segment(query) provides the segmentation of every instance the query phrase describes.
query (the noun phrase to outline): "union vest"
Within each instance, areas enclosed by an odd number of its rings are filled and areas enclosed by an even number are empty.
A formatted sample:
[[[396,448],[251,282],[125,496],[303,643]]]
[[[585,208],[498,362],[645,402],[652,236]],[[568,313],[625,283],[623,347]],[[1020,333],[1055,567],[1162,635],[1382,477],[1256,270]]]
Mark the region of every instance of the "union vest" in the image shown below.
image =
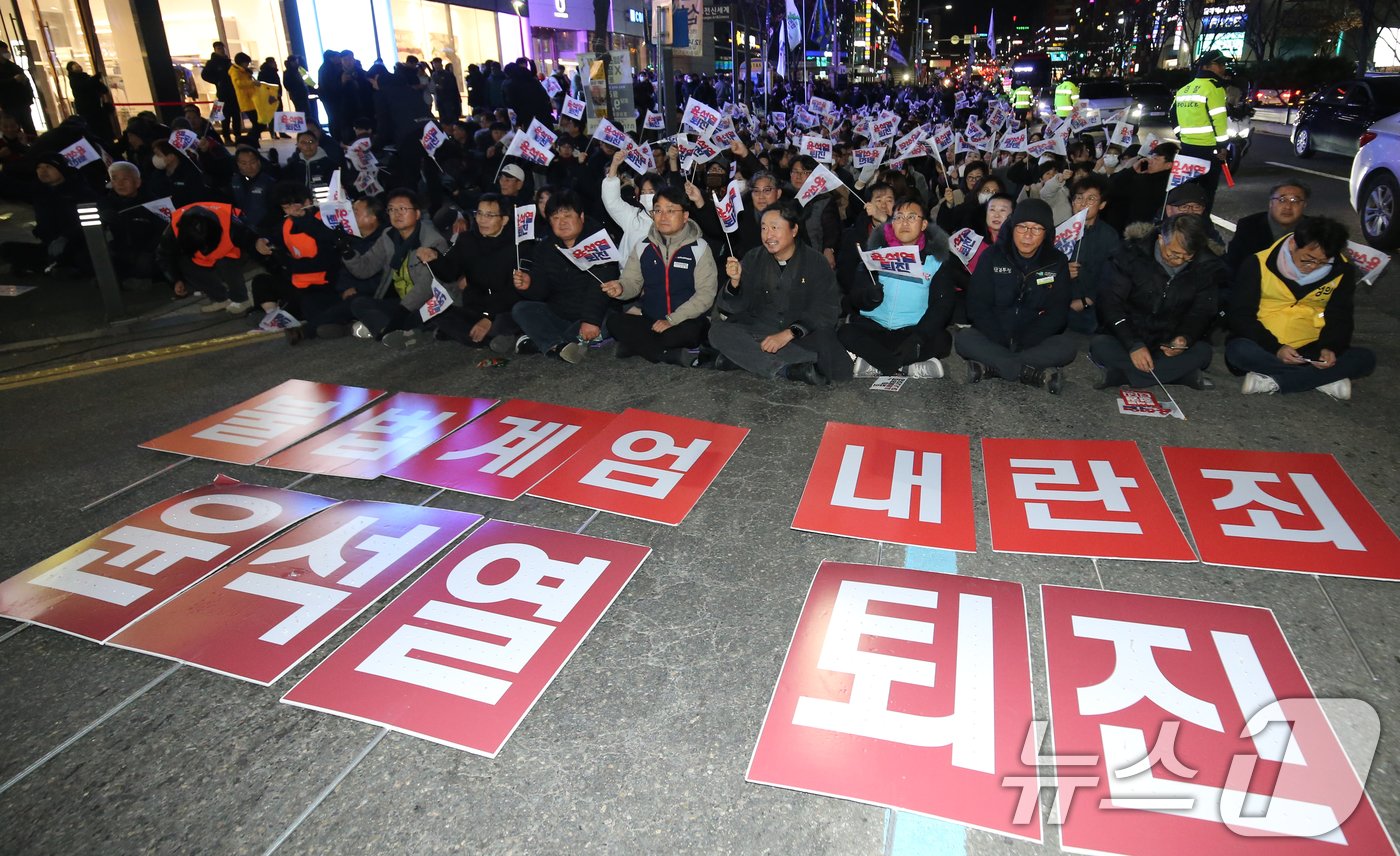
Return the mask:
[[[645,316],[653,320],[663,320],[695,294],[695,270],[698,260],[707,249],[697,242],[687,244],[675,251],[669,259],[665,258],[660,247],[648,238],[642,245],[640,261],[644,285],[641,296],[641,307]]]
[[[288,218],[283,221],[282,234],[284,247],[293,258],[301,260],[315,259],[319,252],[317,243],[313,237],[304,233],[293,233],[292,228],[292,220]],[[328,281],[326,270],[291,273],[290,280],[295,288],[307,288],[314,285],[325,285]],[[314,215],[319,221],[320,217],[319,212]]]
[[[1257,318],[1281,344],[1296,348],[1312,343],[1318,339],[1325,324],[1325,309],[1345,273],[1340,272],[1300,298],[1296,297],[1285,282],[1268,267],[1267,260],[1279,245],[1290,236],[1286,236],[1269,248],[1257,254],[1260,271],[1260,301]]]
[[[187,211],[197,208],[203,208],[216,215],[222,228],[222,233],[219,244],[211,254],[199,252],[194,255],[192,260],[196,265],[209,268],[223,258],[236,259],[241,258],[241,250],[233,242],[231,236],[231,218],[242,213],[228,203],[202,202],[187,205],[175,210],[171,217],[171,229],[178,238],[180,220]]]

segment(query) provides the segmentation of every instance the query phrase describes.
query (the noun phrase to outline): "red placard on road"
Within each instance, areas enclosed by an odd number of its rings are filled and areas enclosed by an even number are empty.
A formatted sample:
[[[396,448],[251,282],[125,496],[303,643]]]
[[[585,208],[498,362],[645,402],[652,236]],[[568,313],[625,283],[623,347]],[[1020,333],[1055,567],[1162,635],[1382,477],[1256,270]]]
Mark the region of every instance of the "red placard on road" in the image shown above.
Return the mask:
[[[144,448],[236,464],[251,465],[323,429],[384,395],[384,391],[297,380],[290,380],[235,406],[139,445]]]
[[[528,492],[534,496],[671,525],[680,524],[747,435],[748,429],[628,408],[577,453]]]
[[[1389,580],[1400,580],[1400,541],[1331,455],[1185,448],[1162,448],[1169,471],[1203,561],[1219,565]]]
[[[220,570],[112,638],[110,644],[160,656],[265,685],[272,684],[364,610],[483,518],[478,515],[428,507],[355,500],[333,505]]]
[[[1021,757],[1034,719],[1024,599],[1020,584],[900,568],[827,562],[817,572],[799,620],[748,770],[747,780],[921,813],[1037,842],[1041,841],[1037,770]]]
[[[432,567],[286,694],[282,701],[383,726],[493,758],[650,552],[648,547],[490,520]]]
[[[792,525],[793,529],[900,544],[976,552],[976,538],[973,511],[969,437],[963,436],[828,422]]]
[[[589,440],[615,418],[615,414],[518,399],[506,402],[466,427],[450,434],[385,474],[392,478],[473,494],[515,501],[580,449]]]
[[[1182,854],[1377,854],[1395,851],[1270,610],[1262,608],[1087,589],[1046,586],[1041,589],[1054,755],[1040,762],[1055,765],[1060,786],[1057,802],[1063,847],[1076,852],[1177,855]],[[1361,700],[1336,699],[1352,723],[1353,757],[1370,764],[1381,725],[1374,710]],[[1371,717],[1376,732],[1364,740],[1366,716]]]
[[[0,615],[45,626],[101,643],[251,547],[334,502],[331,498],[248,484],[222,477],[212,483],[180,494],[145,509],[0,583]]]
[[[1133,441],[1083,440],[984,439],[982,448],[993,551],[1047,555],[1194,562],[1196,557]]]
[[[261,466],[317,474],[369,480],[376,478],[488,410],[498,402],[494,399],[442,396],[399,392],[377,402],[371,409],[261,462]]]

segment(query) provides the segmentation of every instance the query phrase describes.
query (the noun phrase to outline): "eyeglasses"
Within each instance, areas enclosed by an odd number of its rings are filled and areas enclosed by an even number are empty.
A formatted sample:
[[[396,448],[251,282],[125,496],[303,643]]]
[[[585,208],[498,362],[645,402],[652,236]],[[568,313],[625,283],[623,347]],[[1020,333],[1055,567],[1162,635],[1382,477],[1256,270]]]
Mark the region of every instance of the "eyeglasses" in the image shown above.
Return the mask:
[[[1179,212],[1194,214],[1203,214],[1205,210],[1204,205],[1197,203],[1185,203],[1176,205],[1171,206]]]
[[[1163,241],[1158,241],[1163,259],[1173,265],[1180,265],[1189,262],[1194,258],[1194,254],[1184,252],[1173,249]]]
[[[1015,226],[1013,231],[1026,235],[1043,235],[1046,231],[1045,227],[1031,223],[1022,223]]]
[[[1284,205],[1302,205],[1306,204],[1306,199],[1300,196],[1287,196],[1280,195],[1270,197],[1270,201]]]
[[[752,194],[757,195],[765,195],[777,192],[777,188],[775,186],[763,187],[755,186],[752,190]]]
[[[1072,202],[1087,205],[1092,205],[1100,203],[1102,200],[1100,196],[1096,194],[1081,194],[1073,197]]]
[[[664,216],[678,215],[685,212],[686,209],[677,207],[675,208],[671,208],[653,207],[652,212],[655,215],[666,215]]]
[[[404,214],[414,212],[418,209],[411,207],[399,207],[398,206],[385,208],[389,214]]]
[[[494,213],[480,210],[472,211],[472,216],[479,218],[505,218],[507,215],[499,213]]]
[[[1312,270],[1328,265],[1332,263],[1332,259],[1316,259],[1299,255],[1295,255],[1293,259],[1296,266],[1301,270],[1305,269]]]
[[[918,213],[908,212],[907,213],[895,214],[890,218],[895,222],[915,223],[925,219],[923,215]]]

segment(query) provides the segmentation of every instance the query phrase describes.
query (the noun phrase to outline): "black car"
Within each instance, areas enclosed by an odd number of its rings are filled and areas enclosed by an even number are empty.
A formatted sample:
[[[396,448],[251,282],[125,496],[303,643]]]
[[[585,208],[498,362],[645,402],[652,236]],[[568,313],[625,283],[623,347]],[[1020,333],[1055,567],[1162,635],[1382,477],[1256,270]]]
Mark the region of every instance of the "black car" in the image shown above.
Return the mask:
[[[1298,157],[1308,158],[1317,150],[1353,157],[1358,150],[1358,138],[1374,121],[1400,111],[1400,76],[1348,80],[1325,86],[1307,100],[1299,110],[1292,135],[1294,150]]]
[[[1169,123],[1169,113],[1174,100],[1174,93],[1164,84],[1152,82],[1129,83],[1129,93],[1135,103],[1129,114],[1129,120],[1137,124],[1154,124]]]

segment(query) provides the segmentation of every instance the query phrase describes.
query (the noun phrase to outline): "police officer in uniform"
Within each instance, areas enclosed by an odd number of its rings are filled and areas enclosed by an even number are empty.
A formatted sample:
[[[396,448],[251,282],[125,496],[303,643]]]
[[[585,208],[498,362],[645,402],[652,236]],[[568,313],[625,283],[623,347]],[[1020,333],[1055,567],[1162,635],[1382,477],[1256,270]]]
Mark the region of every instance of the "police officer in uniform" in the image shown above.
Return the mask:
[[[1033,107],[1035,99],[1034,90],[1027,84],[1023,84],[1013,89],[1011,93],[1012,107],[1018,119],[1023,119],[1028,111]]]
[[[1054,94],[1055,113],[1059,118],[1064,119],[1069,117],[1075,104],[1079,99],[1080,88],[1071,79],[1065,78],[1055,87]]]
[[[1211,168],[1207,174],[1195,180],[1202,184],[1207,194],[1206,216],[1212,208],[1225,154],[1220,148],[1227,140],[1226,94],[1224,84],[1228,59],[1220,50],[1211,49],[1196,59],[1196,76],[1176,92],[1174,106],[1177,126],[1174,130],[1181,144],[1180,154],[1200,158],[1210,162]]]

